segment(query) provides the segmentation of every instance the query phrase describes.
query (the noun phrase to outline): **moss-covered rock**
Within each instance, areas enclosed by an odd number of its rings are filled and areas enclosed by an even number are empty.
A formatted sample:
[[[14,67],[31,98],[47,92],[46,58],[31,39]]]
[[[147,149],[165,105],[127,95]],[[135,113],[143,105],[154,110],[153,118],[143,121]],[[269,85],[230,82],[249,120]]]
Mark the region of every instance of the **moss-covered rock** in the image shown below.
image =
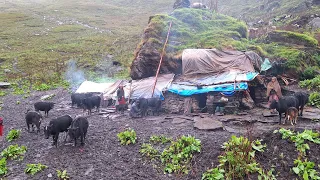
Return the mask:
[[[137,48],[135,53],[135,57],[131,66],[131,79],[139,79],[154,76],[156,72],[161,56],[162,50],[166,37],[170,21],[172,21],[172,25],[164,59],[160,72],[165,73],[171,72],[176,73],[181,65],[181,60],[179,55],[185,48],[221,48],[231,45],[235,42],[248,37],[247,27],[245,23],[228,16],[215,13],[207,10],[203,10],[186,8],[177,9],[169,15],[157,15],[150,17],[148,26],[145,30],[142,39]]]
[[[312,47],[314,47],[318,46],[318,41],[314,38],[308,35],[294,32],[288,31],[274,31],[270,33],[269,33],[267,37],[267,40],[275,42],[284,43],[286,43],[300,45]]]

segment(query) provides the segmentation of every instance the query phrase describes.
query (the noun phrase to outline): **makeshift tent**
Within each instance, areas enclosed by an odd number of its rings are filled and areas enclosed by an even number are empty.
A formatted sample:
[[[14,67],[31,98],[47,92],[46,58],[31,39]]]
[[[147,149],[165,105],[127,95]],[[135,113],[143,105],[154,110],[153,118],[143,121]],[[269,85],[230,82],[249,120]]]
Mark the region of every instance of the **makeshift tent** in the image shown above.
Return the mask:
[[[144,79],[132,81],[131,90],[131,99],[135,99],[141,97],[147,98],[151,98],[152,96],[152,91],[154,86],[155,78],[156,77],[150,77]],[[174,77],[174,74],[160,74],[157,79],[157,83],[154,92],[154,96],[152,97],[159,97],[163,99],[163,94],[162,92],[166,90],[170,85]],[[130,89],[130,84],[128,83],[125,87],[126,91],[129,91]]]
[[[97,83],[90,81],[84,81],[76,91],[76,93],[87,93],[91,92],[96,93],[102,93],[114,83]]]
[[[170,86],[169,91],[180,95],[187,96],[215,91],[218,92],[225,92],[231,94],[235,91],[239,91],[246,90],[248,87],[247,81],[252,81],[258,74],[256,70],[260,71],[262,62],[260,56],[253,52],[227,51],[222,51],[215,49],[185,49],[182,54],[182,75],[174,80]]]
[[[121,81],[117,81],[106,90],[103,95],[105,100],[109,98],[116,99],[117,93],[118,88],[120,84],[124,85],[125,98],[129,98],[130,91],[131,93],[130,99],[135,99],[141,97],[147,98],[151,98],[152,96],[152,92],[155,80],[155,77],[144,78],[146,79],[137,80],[133,80],[131,84],[127,82]],[[162,92],[166,90],[170,85],[174,77],[174,74],[160,74],[158,77],[156,86],[154,92],[154,96],[152,97],[159,97],[163,99],[163,95]]]

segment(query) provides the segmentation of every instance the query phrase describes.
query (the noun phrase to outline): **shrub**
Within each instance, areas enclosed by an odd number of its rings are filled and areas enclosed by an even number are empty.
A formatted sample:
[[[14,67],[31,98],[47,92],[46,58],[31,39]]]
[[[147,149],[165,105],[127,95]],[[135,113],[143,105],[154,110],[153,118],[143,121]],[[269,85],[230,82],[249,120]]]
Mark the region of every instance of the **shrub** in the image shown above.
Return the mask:
[[[66,170],[62,171],[58,170],[56,170],[58,179],[61,180],[67,180],[71,177],[69,177]]]
[[[158,150],[153,148],[151,144],[148,144],[144,143],[144,145],[143,143],[139,152],[144,156],[146,156],[151,159],[153,160],[155,157],[159,156],[159,152]]]
[[[201,148],[201,141],[197,139],[196,139],[192,136],[182,136],[182,137],[178,139],[175,141],[171,142],[171,145],[162,152],[160,158],[161,162],[165,165],[164,171],[170,173],[176,172],[177,174],[182,173],[186,174],[190,171],[188,169],[190,161],[192,158],[194,153],[199,152],[200,152]]]
[[[40,91],[46,91],[51,89],[51,86],[47,84],[43,83],[39,85],[34,87],[35,90]]]
[[[309,177],[313,180],[319,180],[320,178],[319,174],[314,168],[316,163],[308,161],[307,160],[306,158],[305,161],[300,161],[302,160],[298,159],[294,161],[294,164],[297,166],[292,168],[293,172],[298,175],[298,176],[303,178],[304,180],[308,180],[309,178]]]
[[[219,163],[218,167],[209,170],[203,174],[202,179],[203,180],[236,179],[242,179],[246,176],[251,173],[258,173],[258,179],[274,180],[277,178],[272,174],[273,170],[272,168],[269,172],[264,172],[260,165],[256,162],[255,157],[255,151],[263,152],[266,145],[262,145],[260,140],[251,141],[243,136],[240,137],[232,136],[230,140],[224,143],[222,147],[225,151],[219,157]]]
[[[0,91],[0,97],[7,95],[6,94],[6,92],[4,91]]]
[[[309,90],[313,89],[318,90],[320,90],[320,77],[319,75],[314,78],[313,79],[309,79],[302,81],[299,82],[299,86],[305,88],[309,89]]]
[[[119,140],[122,146],[123,145],[128,145],[132,143],[133,144],[137,143],[136,142],[137,137],[136,136],[136,132],[132,129],[129,128],[129,129],[123,132],[118,133],[117,135]]]
[[[18,130],[14,129],[10,131],[6,137],[6,138],[8,141],[9,142],[13,141],[14,140],[19,138],[21,133],[21,130]]]
[[[318,92],[313,92],[315,93],[311,93],[309,97],[309,104],[313,105],[311,106],[317,106],[315,107],[320,108],[320,93]]]
[[[9,146],[1,152],[1,156],[7,159],[11,159],[14,160],[19,158],[21,161],[24,157],[24,155],[27,150],[27,148],[28,147],[24,146],[19,147],[17,144],[15,145],[11,145]]]
[[[7,174],[8,170],[6,164],[7,166],[7,163],[6,158],[2,158],[1,160],[0,158],[0,176],[2,176],[6,174]]]
[[[311,67],[307,67],[303,72],[301,78],[302,80],[311,79],[315,78],[317,73],[316,74],[317,67],[313,66]]]
[[[159,143],[164,144],[168,142],[171,142],[172,140],[172,138],[167,138],[167,137],[163,135],[159,136],[154,135],[150,137],[149,141],[152,143]]]
[[[39,163],[37,164],[27,164],[27,166],[24,173],[33,175],[45,169],[46,168],[48,167],[45,165],[43,165]]]

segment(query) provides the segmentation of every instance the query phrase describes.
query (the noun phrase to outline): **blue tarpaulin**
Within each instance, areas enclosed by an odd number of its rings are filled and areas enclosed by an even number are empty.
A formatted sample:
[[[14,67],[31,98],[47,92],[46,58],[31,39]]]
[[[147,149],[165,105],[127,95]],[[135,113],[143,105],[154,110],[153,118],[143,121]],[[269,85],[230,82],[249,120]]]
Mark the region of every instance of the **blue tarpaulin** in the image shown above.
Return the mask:
[[[248,89],[248,85],[247,82],[241,82],[239,83],[232,83],[222,84],[218,85],[204,86],[201,88],[200,89],[195,86],[184,85],[176,84],[171,84],[170,89],[169,87],[168,91],[184,96],[190,96],[196,94],[206,93],[211,92],[222,92],[227,95],[232,95],[234,91],[240,91]]]

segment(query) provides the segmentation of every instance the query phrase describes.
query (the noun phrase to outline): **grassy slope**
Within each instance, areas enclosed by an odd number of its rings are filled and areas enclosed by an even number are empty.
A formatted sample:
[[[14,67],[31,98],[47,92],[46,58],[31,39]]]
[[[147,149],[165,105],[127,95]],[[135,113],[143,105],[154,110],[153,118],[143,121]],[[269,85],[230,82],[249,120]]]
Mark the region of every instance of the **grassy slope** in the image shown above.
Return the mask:
[[[147,24],[149,16],[155,13],[170,12],[172,5],[171,0],[166,0],[155,3],[149,0],[131,1],[133,0],[112,0],[107,2],[99,0],[90,1],[84,0],[71,0],[67,1],[61,0],[50,1],[40,0],[13,0],[0,3],[0,59],[5,61],[2,65],[2,69],[7,68],[19,72],[12,75],[16,78],[28,76],[35,81],[39,79],[48,80],[52,80],[53,76],[53,72],[64,68],[63,62],[72,59],[77,59],[80,66],[85,67],[89,66],[92,67],[100,61],[108,54],[113,54],[117,60],[124,62],[125,66],[129,66],[131,62],[133,52],[138,42],[143,29]],[[21,71],[25,73],[21,75]]]

